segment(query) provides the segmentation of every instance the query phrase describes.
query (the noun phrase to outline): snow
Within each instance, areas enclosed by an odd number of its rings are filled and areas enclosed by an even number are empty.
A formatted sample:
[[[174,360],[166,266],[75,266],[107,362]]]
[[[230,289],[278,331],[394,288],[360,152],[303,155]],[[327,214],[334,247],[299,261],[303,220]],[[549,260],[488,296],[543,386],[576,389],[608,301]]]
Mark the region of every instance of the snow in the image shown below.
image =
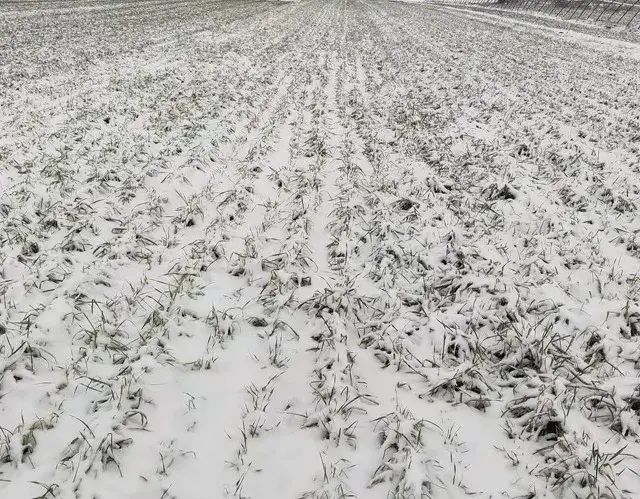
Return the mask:
[[[640,44],[602,36],[598,36],[570,29],[555,28],[495,14],[466,9],[460,7],[438,6],[442,9],[456,10],[468,18],[504,26],[510,26],[515,30],[536,31],[542,35],[569,42],[584,45],[585,47],[606,52],[615,57],[630,58],[640,60]],[[527,15],[534,17],[554,18],[533,12],[527,12]],[[564,21],[570,27],[577,21]],[[586,22],[581,24],[589,26]]]
[[[474,12],[417,3],[341,0],[291,2],[36,0],[0,5],[0,349],[0,498],[110,499],[290,498],[639,497],[640,479],[635,471],[640,453],[640,302],[639,58],[636,45]]]

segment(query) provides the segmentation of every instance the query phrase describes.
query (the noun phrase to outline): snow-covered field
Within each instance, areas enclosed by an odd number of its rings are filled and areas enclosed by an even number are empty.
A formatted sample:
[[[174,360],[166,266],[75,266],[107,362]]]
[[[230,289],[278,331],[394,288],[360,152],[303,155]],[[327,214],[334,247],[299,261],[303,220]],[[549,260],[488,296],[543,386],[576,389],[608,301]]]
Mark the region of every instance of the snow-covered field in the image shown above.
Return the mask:
[[[300,2],[181,0],[16,1],[0,3],[0,493],[2,499],[432,498],[634,498],[640,493],[640,61],[638,45],[427,5],[366,0],[304,0]]]

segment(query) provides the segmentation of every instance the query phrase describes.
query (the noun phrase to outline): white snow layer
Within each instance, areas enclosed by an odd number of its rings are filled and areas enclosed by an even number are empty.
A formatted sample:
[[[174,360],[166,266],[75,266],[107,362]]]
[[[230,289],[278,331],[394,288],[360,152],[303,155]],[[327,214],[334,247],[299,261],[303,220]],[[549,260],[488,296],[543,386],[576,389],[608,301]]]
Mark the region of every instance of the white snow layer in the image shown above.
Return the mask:
[[[428,5],[362,0],[306,0],[301,2],[56,0],[0,4],[0,461],[0,498],[5,499],[420,498],[639,497],[640,370],[640,151],[639,62],[631,45]]]

